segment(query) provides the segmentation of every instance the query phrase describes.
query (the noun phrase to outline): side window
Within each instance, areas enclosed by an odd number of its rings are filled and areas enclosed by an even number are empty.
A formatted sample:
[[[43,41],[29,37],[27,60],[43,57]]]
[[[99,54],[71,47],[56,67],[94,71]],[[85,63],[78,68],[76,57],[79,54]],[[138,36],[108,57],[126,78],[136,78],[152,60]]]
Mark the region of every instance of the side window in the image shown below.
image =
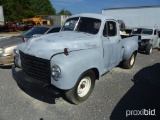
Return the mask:
[[[56,27],[58,28],[53,28],[50,30],[49,30],[47,34],[52,33],[59,32],[60,31],[60,27]]]
[[[155,30],[154,33],[155,36],[157,34],[157,30]]]
[[[106,37],[106,36],[110,37],[118,35],[117,34],[117,30],[116,23],[113,21],[107,21],[104,28],[103,32],[103,36]]]

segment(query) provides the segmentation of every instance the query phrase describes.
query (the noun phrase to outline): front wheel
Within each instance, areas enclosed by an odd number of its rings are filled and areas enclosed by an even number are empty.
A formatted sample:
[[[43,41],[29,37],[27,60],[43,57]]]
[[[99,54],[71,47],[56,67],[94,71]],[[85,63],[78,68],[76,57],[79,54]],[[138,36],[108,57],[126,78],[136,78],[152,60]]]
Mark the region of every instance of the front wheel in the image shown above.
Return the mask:
[[[130,58],[130,59],[122,62],[122,67],[125,69],[131,69],[133,66],[135,62],[136,57],[136,53],[133,53]]]
[[[75,104],[78,104],[84,102],[90,95],[93,90],[95,83],[96,78],[94,72],[92,70],[88,70],[90,71],[85,72],[80,76],[76,85],[71,89],[65,92],[65,95],[67,99],[71,102]]]
[[[150,55],[152,52],[153,48],[151,44],[148,44],[146,47],[146,52],[145,50],[146,54]]]

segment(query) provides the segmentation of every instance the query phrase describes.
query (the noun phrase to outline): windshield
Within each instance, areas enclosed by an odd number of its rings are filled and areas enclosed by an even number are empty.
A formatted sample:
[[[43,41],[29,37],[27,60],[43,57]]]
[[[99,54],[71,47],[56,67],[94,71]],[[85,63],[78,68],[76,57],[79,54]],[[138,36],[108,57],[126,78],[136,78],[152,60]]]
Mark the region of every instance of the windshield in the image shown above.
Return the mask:
[[[142,34],[147,34],[152,35],[153,31],[152,29],[143,29]]]
[[[74,29],[78,21],[79,17],[75,17],[75,18],[68,19],[65,23],[62,29],[62,31],[74,31]]]
[[[76,17],[74,18],[68,19],[65,23],[62,29],[62,31],[73,31],[84,32],[92,34],[97,34],[99,30],[101,24],[101,20],[93,18],[82,17],[78,18],[80,17]]]
[[[19,36],[26,37],[31,37],[36,34],[44,34],[45,33],[50,29],[46,27],[35,27],[33,28],[32,28]]]
[[[147,34],[152,35],[153,31],[152,29],[140,28],[138,29],[133,29],[132,35],[133,34]]]

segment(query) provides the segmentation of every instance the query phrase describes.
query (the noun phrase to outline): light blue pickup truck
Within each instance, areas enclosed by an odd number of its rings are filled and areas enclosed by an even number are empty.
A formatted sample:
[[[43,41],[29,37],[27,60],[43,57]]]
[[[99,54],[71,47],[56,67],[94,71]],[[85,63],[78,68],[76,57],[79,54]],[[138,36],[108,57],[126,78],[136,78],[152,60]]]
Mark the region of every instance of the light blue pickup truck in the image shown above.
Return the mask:
[[[98,14],[93,14],[85,13],[83,14],[74,15],[68,18],[61,29],[60,33],[54,33],[46,35],[31,39],[25,43],[20,44],[14,51],[15,57],[15,66],[12,67],[13,76],[19,85],[25,88],[30,89],[42,90],[50,92],[56,94],[63,93],[69,101],[75,104],[79,104],[87,99],[93,90],[95,83],[96,79],[98,79],[104,74],[113,68],[121,63],[122,67],[126,69],[132,68],[134,64],[138,48],[138,36],[120,36],[119,27],[118,22],[114,18]]]

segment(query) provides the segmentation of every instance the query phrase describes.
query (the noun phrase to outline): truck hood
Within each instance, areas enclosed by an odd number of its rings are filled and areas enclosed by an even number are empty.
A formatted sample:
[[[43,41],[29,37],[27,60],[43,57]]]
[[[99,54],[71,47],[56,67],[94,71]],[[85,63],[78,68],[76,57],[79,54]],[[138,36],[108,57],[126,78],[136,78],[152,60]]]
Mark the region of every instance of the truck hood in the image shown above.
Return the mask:
[[[71,31],[64,31],[57,33],[53,33],[41,36],[41,37],[36,38],[32,38],[27,42],[18,46],[18,50],[19,49],[25,53],[31,55],[41,58],[49,59],[55,54],[64,52],[64,48],[67,48],[69,52],[79,50],[89,49],[97,47],[98,44],[96,38],[98,37],[95,35],[79,32]]]

